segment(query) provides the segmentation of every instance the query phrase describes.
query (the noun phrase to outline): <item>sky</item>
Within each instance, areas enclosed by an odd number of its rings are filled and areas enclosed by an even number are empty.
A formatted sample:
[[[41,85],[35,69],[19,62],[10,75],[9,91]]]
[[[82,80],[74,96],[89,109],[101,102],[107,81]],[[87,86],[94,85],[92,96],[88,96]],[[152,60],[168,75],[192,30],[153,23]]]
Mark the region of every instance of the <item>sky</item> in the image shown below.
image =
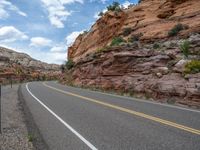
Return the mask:
[[[72,45],[78,35],[84,31],[89,30],[98,18],[98,13],[105,10],[107,6],[113,2],[113,0],[0,0],[0,46],[2,46],[13,49],[19,52],[23,52],[28,54],[32,57],[39,60],[49,63],[61,64],[67,60],[67,48]],[[138,0],[117,0],[122,6],[126,7],[130,4],[136,4]]]

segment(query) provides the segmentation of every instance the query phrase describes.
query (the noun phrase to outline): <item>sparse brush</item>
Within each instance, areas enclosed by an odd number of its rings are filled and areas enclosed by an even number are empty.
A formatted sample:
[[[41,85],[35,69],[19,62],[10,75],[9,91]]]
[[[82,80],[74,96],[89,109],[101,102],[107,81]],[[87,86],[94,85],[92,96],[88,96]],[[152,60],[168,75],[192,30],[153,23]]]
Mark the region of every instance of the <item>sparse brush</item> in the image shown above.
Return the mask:
[[[161,47],[160,46],[158,43],[154,43],[153,48],[153,49],[157,49]]]
[[[130,28],[125,28],[123,31],[123,36],[127,36],[131,34],[130,33],[132,32],[132,29]]]
[[[168,33],[168,36],[172,37],[170,36],[176,36],[180,31],[185,29],[184,25],[183,25],[179,23],[180,24],[175,25]]]
[[[72,69],[74,67],[74,63],[73,60],[69,59],[66,63],[65,65],[68,70]]]
[[[34,135],[30,134],[28,136],[28,140],[29,142],[33,142],[34,138]]]
[[[187,59],[189,55],[189,51],[190,45],[189,41],[185,41],[180,45],[180,49],[183,54]]]
[[[110,45],[111,46],[116,46],[121,45],[119,44],[126,41],[122,38],[120,37],[117,37],[113,38],[113,39]]]
[[[113,2],[111,6],[110,4],[107,8],[108,11],[117,11],[117,12],[121,11],[120,4],[117,2]]]
[[[185,65],[185,72],[184,70],[185,74],[195,73],[199,73],[200,71],[200,61],[198,60],[193,60],[189,62]]]

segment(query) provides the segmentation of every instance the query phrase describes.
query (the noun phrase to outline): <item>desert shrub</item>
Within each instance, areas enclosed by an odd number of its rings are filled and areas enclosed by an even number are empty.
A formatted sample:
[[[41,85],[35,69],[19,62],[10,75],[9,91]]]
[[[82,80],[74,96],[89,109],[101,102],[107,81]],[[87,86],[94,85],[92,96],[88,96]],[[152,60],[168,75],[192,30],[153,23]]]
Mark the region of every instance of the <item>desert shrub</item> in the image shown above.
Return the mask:
[[[107,46],[100,48],[96,50],[96,53],[99,53],[104,52],[109,50],[110,46]]]
[[[104,15],[103,11],[102,13],[101,11],[98,15],[99,17],[100,15],[100,17]]]
[[[186,74],[195,73],[199,73],[200,71],[200,61],[198,60],[193,60],[189,62],[185,65],[185,72]]]
[[[61,72],[64,73],[65,69],[65,65],[63,63],[60,67]]]
[[[117,46],[121,43],[126,41],[122,38],[120,37],[117,37],[113,38],[113,39],[110,45],[111,46]]]
[[[74,63],[70,58],[66,63],[65,65],[68,70],[72,69],[74,67]]]
[[[142,1],[143,0],[138,0],[138,4],[140,4]]]
[[[141,33],[137,33],[139,34],[132,35],[128,40],[128,42],[132,43],[136,41],[139,41],[141,39],[139,38],[143,36],[143,34]]]
[[[185,57],[188,58],[190,45],[189,41],[185,41],[180,45],[180,49]]]
[[[35,139],[34,135],[30,134],[28,134],[28,140],[29,142],[33,142],[34,138]]]
[[[153,49],[157,49],[161,47],[160,46],[158,43],[154,43],[153,48]]]
[[[175,25],[168,33],[168,36],[176,36],[180,31],[185,29],[184,25],[183,25],[179,23],[180,24]]]
[[[117,2],[113,2],[111,5],[107,6],[107,10],[110,11],[121,11],[120,4]]]
[[[130,28],[124,28],[123,32],[123,36],[127,36],[131,34],[130,33],[132,32],[132,29]]]

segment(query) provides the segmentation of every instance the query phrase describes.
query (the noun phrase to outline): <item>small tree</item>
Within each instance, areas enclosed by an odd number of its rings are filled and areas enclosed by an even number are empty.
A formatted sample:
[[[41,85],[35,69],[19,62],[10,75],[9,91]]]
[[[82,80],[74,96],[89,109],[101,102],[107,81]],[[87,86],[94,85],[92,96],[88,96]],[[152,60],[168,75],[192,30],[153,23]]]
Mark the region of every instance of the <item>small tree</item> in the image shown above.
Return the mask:
[[[185,57],[186,58],[188,58],[190,45],[189,41],[185,41],[180,45],[180,49]]]
[[[110,11],[117,11],[121,10],[120,5],[118,2],[113,2],[112,5],[107,6],[107,10]]]
[[[185,29],[184,25],[183,25],[179,23],[180,24],[175,25],[168,33],[168,36],[176,36],[180,31]]]
[[[65,66],[62,64],[60,67],[62,73],[64,73],[65,69]]]
[[[70,58],[66,63],[65,65],[68,70],[72,69],[74,67],[74,63]]]
[[[101,12],[97,15],[100,17],[102,17],[104,14],[105,13]]]

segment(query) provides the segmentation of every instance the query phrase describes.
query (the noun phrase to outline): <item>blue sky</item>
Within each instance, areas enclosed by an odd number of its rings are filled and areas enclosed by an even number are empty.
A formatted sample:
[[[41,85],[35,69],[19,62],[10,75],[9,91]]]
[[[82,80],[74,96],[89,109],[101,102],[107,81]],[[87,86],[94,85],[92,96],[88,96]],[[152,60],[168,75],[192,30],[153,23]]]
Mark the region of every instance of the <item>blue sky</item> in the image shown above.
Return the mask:
[[[20,52],[24,52],[30,55],[34,58],[46,62],[51,63],[55,63],[60,64],[67,60],[67,47],[71,45],[79,34],[85,30],[89,30],[91,26],[97,19],[97,14],[101,11],[105,10],[106,6],[107,6],[113,2],[113,0],[0,0],[0,46],[8,47]],[[126,7],[127,5],[132,3],[136,4],[138,0],[118,0],[119,3]]]

